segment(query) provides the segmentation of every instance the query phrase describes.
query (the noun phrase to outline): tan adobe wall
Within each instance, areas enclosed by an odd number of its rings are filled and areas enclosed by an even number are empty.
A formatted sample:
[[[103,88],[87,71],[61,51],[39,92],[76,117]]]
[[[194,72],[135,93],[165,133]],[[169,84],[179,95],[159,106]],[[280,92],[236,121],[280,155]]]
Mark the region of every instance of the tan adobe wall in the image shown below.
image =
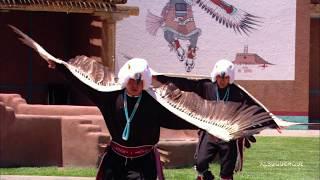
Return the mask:
[[[31,105],[27,104],[23,98],[17,94],[0,94],[0,130],[1,134],[0,145],[0,167],[25,166],[77,166],[96,167],[107,144],[111,139],[103,118],[96,107],[84,106],[73,106]],[[193,156],[197,140],[197,131],[191,130],[171,130],[162,128],[160,138],[159,147],[169,154],[163,156],[169,160],[165,164],[166,167],[179,167],[193,164]]]
[[[97,114],[98,110],[95,107],[63,106],[30,105],[25,103],[25,100],[16,94],[0,94],[0,133],[1,131],[0,148],[1,152],[0,159],[0,167],[23,166],[95,166],[98,162],[101,151],[100,145],[108,143],[110,139],[109,134],[103,122],[101,114]],[[81,116],[86,113],[89,115]]]

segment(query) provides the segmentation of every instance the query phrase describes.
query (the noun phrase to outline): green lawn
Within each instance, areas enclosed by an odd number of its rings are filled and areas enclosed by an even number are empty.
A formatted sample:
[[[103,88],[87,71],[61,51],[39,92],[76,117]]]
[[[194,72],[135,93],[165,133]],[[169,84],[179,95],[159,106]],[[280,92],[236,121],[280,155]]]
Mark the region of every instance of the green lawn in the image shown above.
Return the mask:
[[[235,175],[235,179],[239,179],[243,180],[247,179],[258,180],[270,179],[275,180],[320,180],[320,138],[274,137],[257,137],[257,143],[254,144],[252,148],[246,150],[244,167],[243,171]],[[47,167],[43,168],[0,168],[0,174],[13,175],[41,175],[64,176],[86,176],[90,177],[95,176],[96,169],[92,168],[68,168]],[[176,169],[165,169],[165,178],[171,180],[189,180],[195,180],[196,173],[191,166],[186,168]],[[219,171],[219,167],[217,164],[214,164],[210,167],[216,176]]]

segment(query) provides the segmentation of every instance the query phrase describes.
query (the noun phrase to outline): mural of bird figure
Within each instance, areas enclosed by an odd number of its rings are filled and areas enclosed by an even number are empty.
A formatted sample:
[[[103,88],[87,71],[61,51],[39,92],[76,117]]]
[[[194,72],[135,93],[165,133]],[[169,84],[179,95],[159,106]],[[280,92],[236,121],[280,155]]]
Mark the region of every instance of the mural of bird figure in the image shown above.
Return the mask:
[[[146,90],[148,94],[164,107],[179,117],[196,126],[225,141],[246,137],[256,134],[267,128],[283,128],[295,125],[312,125],[312,123],[298,123],[288,122],[280,119],[271,113],[257,100],[244,89],[240,85],[236,84],[236,88],[240,90],[254,101],[256,105],[248,105],[241,103],[225,101],[206,100],[197,94],[195,88],[187,86],[195,81],[202,83],[210,82],[210,78],[200,77],[188,79],[184,77],[172,74],[162,74],[151,70],[153,78],[152,87]],[[101,64],[92,58],[84,56],[78,56],[66,62],[55,57],[50,54],[36,42],[18,29],[13,26],[9,25],[15,32],[21,36],[20,40],[28,46],[34,49],[45,61],[51,61],[64,66],[77,78],[82,82],[93,89],[100,92],[107,92],[118,91],[124,88],[114,74]],[[130,71],[130,66],[136,65],[128,63],[128,71]]]
[[[258,17],[246,12],[222,0],[170,0],[163,8],[160,16],[158,16],[149,11],[146,18],[146,29],[151,35],[155,36],[160,26],[163,30],[165,39],[168,43],[171,50],[175,52],[179,60],[184,63],[186,72],[191,72],[195,65],[196,53],[199,48],[197,44],[198,39],[201,34],[201,29],[196,26],[196,19],[193,14],[193,6],[199,5],[200,9],[204,11],[217,22],[227,28],[233,29],[235,33],[248,35],[261,23]],[[190,43],[187,47],[183,47],[181,41],[186,40]]]

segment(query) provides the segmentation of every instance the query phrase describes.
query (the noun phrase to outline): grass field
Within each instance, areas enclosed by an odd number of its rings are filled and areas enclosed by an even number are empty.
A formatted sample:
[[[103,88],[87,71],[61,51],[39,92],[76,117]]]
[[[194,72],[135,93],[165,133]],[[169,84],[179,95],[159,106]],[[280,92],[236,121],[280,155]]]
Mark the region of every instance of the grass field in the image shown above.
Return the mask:
[[[320,138],[285,137],[257,137],[257,142],[251,148],[246,150],[245,155],[245,161],[243,171],[235,175],[235,179],[247,180],[263,180],[267,179],[274,180],[320,180]],[[78,176],[91,177],[95,176],[96,170],[95,168],[68,168],[46,167],[40,168],[0,168],[0,174],[7,175],[28,175],[61,176]],[[194,180],[196,175],[196,174],[192,167],[185,167],[187,168],[175,169],[165,169],[165,177],[169,180]],[[217,177],[219,171],[219,164],[212,164],[211,169]]]

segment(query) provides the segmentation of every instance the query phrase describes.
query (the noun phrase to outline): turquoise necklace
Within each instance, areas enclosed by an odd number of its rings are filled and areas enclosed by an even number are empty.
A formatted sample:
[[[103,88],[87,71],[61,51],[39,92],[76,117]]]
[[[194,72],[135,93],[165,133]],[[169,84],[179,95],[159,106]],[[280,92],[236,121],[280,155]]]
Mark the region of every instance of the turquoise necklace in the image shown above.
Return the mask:
[[[128,140],[130,131],[130,124],[138,108],[142,97],[142,93],[140,94],[136,103],[135,104],[131,114],[129,118],[128,112],[127,101],[127,93],[128,92],[124,91],[124,109],[126,120],[127,122],[122,135],[122,139],[126,141]]]
[[[223,101],[228,101],[229,99],[229,95],[230,87],[228,87],[224,96],[222,100]],[[220,101],[220,98],[218,89],[218,85],[216,85],[216,97],[217,101]]]

